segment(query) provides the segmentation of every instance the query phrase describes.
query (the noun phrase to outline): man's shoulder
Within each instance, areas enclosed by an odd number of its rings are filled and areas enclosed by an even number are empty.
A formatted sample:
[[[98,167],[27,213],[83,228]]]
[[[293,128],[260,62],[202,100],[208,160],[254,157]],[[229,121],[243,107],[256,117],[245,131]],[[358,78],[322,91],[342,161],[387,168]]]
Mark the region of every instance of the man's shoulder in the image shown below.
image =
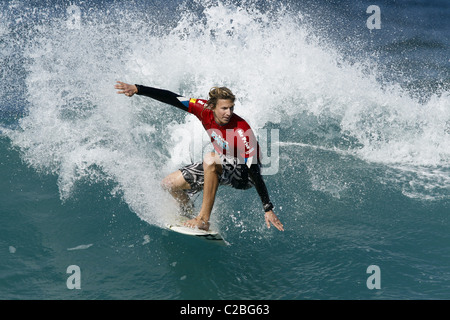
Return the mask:
[[[233,115],[233,123],[236,128],[242,129],[245,131],[251,129],[251,128],[248,122],[244,119],[235,113]]]

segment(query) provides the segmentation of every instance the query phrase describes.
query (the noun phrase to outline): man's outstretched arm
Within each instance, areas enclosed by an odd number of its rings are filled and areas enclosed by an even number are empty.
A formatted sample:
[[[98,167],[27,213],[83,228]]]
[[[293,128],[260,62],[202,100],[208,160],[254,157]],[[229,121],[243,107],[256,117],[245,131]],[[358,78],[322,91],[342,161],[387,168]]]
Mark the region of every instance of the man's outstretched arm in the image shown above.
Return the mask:
[[[141,85],[128,84],[118,81],[114,88],[121,91],[116,92],[119,94],[124,94],[129,97],[132,97],[134,94],[143,95],[164,103],[169,104],[183,110],[184,111],[188,111],[189,100],[177,94],[170,91]]]

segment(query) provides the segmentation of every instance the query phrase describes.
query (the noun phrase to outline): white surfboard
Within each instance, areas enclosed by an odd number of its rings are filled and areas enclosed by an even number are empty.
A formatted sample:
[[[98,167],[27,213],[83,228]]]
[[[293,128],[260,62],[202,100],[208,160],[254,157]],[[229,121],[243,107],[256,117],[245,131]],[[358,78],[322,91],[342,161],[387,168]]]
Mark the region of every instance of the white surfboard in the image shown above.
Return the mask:
[[[207,240],[215,241],[219,241],[223,242],[224,241],[222,237],[219,232],[212,230],[211,229],[207,231],[196,228],[187,227],[182,224],[188,220],[188,218],[179,217],[178,221],[166,224],[165,227],[170,230],[178,233],[201,238]]]

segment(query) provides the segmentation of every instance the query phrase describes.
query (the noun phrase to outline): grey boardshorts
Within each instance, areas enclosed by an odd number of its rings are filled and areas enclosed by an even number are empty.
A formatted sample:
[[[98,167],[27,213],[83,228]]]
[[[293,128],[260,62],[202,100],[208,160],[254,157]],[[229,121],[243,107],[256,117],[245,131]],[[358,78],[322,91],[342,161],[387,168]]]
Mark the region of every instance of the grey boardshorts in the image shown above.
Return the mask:
[[[223,160],[222,165],[222,173],[219,177],[219,185],[223,185],[230,186],[237,189],[248,189],[254,186],[254,184],[249,177],[248,172],[248,167],[244,164],[232,164]],[[184,178],[190,185],[191,189],[185,191],[191,196],[203,190],[204,182],[204,175],[203,162],[198,162],[179,168]]]

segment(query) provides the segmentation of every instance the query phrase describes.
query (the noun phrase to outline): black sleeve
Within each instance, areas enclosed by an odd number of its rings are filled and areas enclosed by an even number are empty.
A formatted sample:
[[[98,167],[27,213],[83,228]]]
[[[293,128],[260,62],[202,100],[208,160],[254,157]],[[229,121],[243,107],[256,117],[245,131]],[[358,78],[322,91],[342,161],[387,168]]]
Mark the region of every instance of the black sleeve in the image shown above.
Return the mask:
[[[260,166],[257,164],[252,164],[249,169],[249,174],[251,179],[254,183],[257,191],[260,197],[263,204],[264,210],[265,212],[273,210],[273,205],[270,200],[267,188],[262,177],[261,172]]]
[[[182,96],[167,90],[160,89],[135,84],[138,90],[137,94],[149,97],[161,102],[174,106],[187,112],[187,107],[177,98]]]

